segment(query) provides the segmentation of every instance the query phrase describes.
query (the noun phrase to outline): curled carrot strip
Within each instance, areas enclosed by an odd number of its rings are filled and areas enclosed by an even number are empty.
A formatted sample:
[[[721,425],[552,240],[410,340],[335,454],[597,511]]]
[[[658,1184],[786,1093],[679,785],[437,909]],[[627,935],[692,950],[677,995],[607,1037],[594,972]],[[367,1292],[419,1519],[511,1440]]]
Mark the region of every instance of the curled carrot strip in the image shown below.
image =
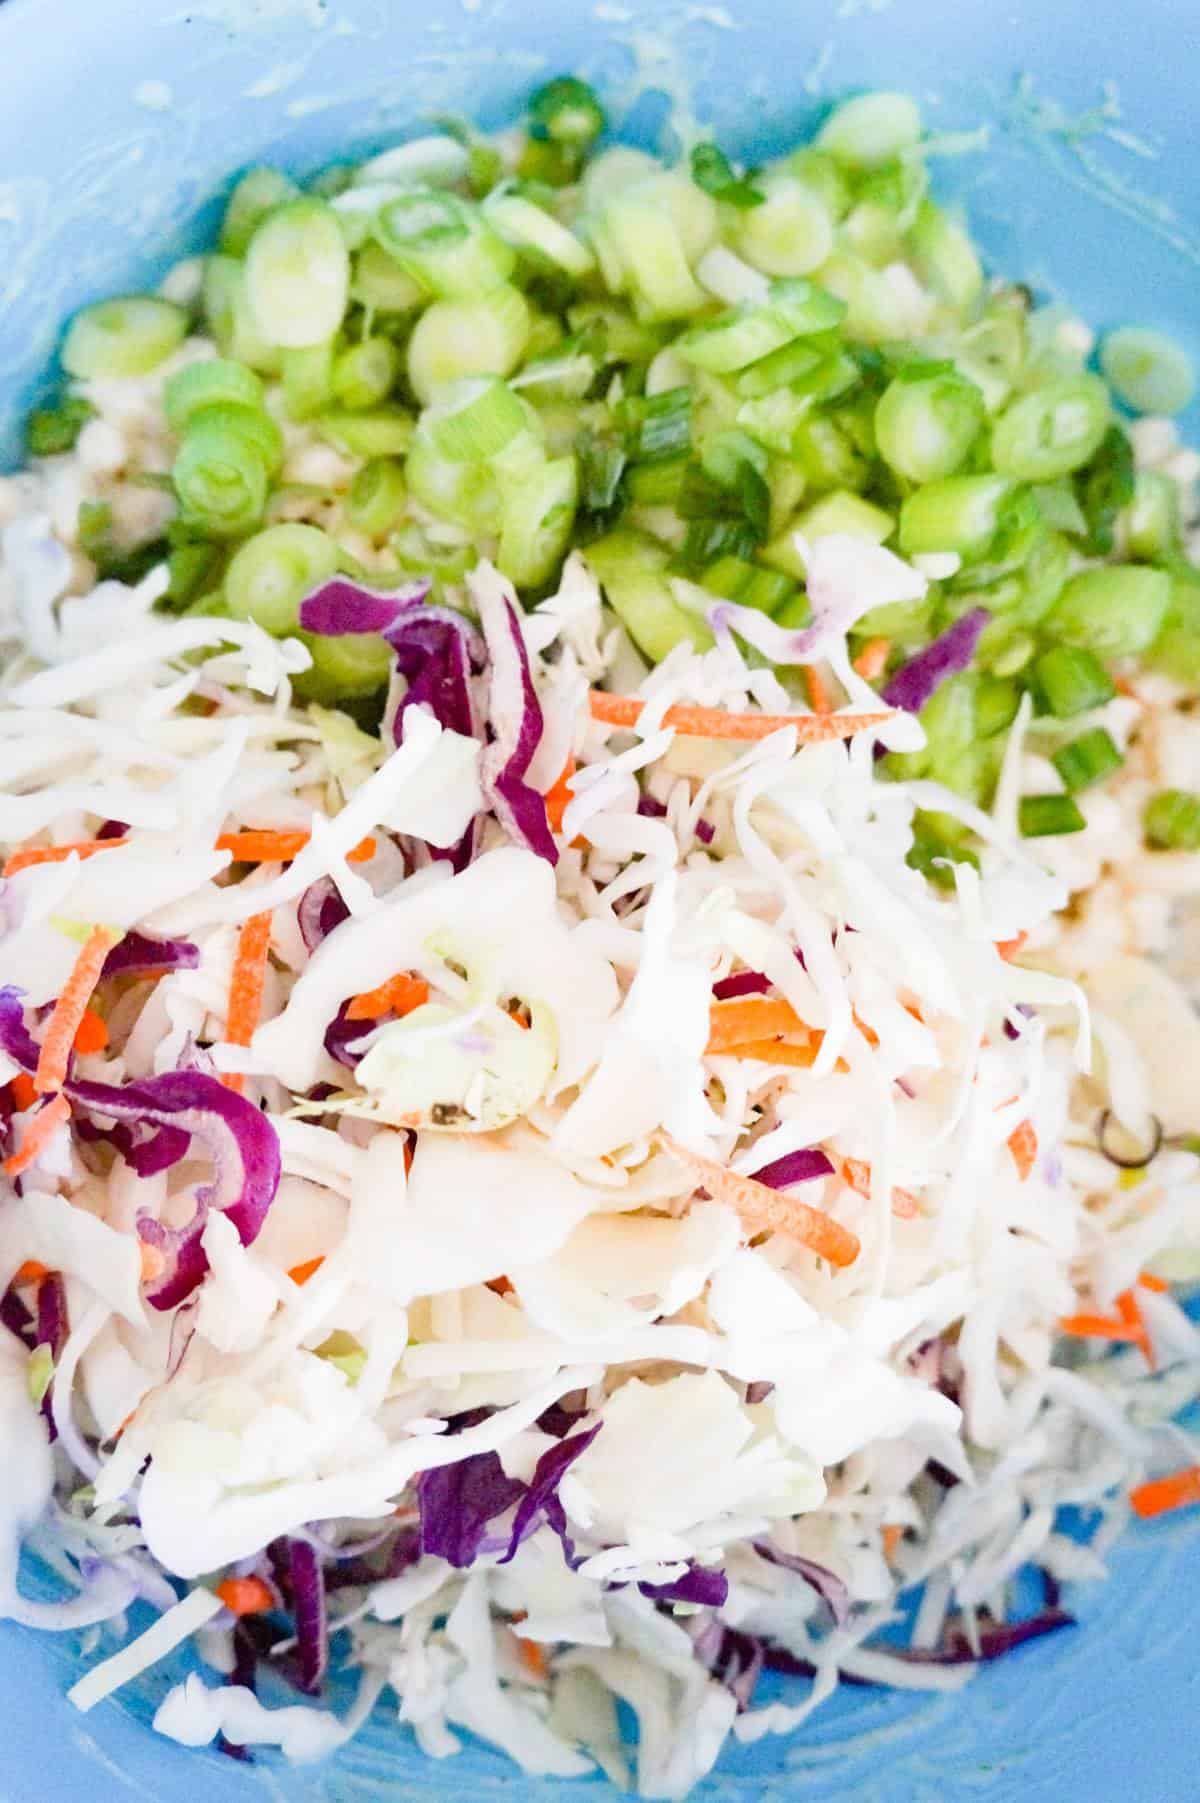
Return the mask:
[[[881,1532],[885,1559],[890,1563],[893,1561],[901,1543],[905,1531],[902,1525],[895,1523],[888,1523],[883,1525]]]
[[[803,1043],[781,1039],[768,1039],[748,1042],[728,1048],[725,1054],[740,1059],[805,1069],[811,1068],[815,1062],[819,1051],[820,1041]]]
[[[548,822],[553,833],[560,833],[563,829],[563,820],[566,808],[573,797],[573,792],[568,785],[576,770],[576,762],[573,756],[569,755],[559,776],[544,797]]]
[[[227,1012],[226,1039],[232,1045],[249,1046],[260,1018],[270,940],[272,917],[268,911],[250,917],[240,929],[232,974]],[[244,1090],[244,1077],[239,1073],[227,1073],[223,1079],[226,1085],[240,1093]]]
[[[891,651],[891,641],[883,636],[867,640],[853,663],[854,670],[868,682],[874,681],[882,674]]]
[[[403,1017],[428,1001],[430,992],[429,985],[425,980],[410,973],[402,972],[390,978],[376,989],[353,997],[346,1007],[346,1019],[353,1021],[372,1019],[389,1012]]]
[[[1169,1292],[1169,1285],[1167,1281],[1149,1272],[1142,1271],[1139,1275],[1137,1281],[1140,1286],[1153,1293],[1163,1294]]]
[[[721,710],[681,704],[666,708],[662,723],[685,735],[740,741],[758,741],[785,727],[795,727],[799,743],[814,743],[846,739],[879,726],[893,717],[891,711],[866,714],[806,714],[776,715],[750,713],[736,714]],[[591,715],[599,723],[620,727],[635,726],[646,703],[641,698],[616,696],[593,689],[588,696]]]
[[[76,1053],[82,1055],[94,1054],[103,1051],[109,1043],[109,1034],[106,1022],[95,1010],[89,1007],[85,1011],[75,1035],[73,1048]]]
[[[77,842],[58,846],[29,848],[13,854],[6,862],[3,868],[3,876],[10,877],[27,868],[42,864],[64,862],[73,855],[85,860],[97,854],[127,843],[124,839]]]
[[[717,1001],[710,1007],[710,1030],[706,1050],[708,1054],[717,1054],[756,1041],[787,1033],[811,1036],[810,1030],[786,1000],[759,995]]]
[[[76,1037],[82,1026],[91,997],[99,980],[107,955],[123,935],[114,929],[97,926],[92,929],[81,949],[70,974],[55,1003],[43,1040],[34,1079],[34,1087],[39,1094],[49,1094],[61,1090]]]
[[[1147,1482],[1135,1488],[1130,1494],[1130,1501],[1134,1511],[1140,1518],[1147,1519],[1184,1507],[1200,1504],[1200,1465],[1195,1465],[1165,1477]]]
[[[54,1133],[70,1116],[70,1104],[65,1094],[60,1090],[49,1099],[28,1122],[20,1148],[4,1161],[4,1170],[9,1177],[18,1176],[36,1161]]]
[[[1021,1181],[1025,1181],[1034,1169],[1038,1154],[1038,1137],[1035,1129],[1029,1120],[1023,1120],[1009,1136],[1007,1142]]]
[[[834,711],[832,698],[818,667],[814,665],[804,666],[804,677],[810,706],[815,714],[823,716],[829,715]]]
[[[40,1281],[50,1275],[49,1268],[38,1260],[26,1260],[18,1269],[12,1280],[14,1284],[26,1284]]]
[[[709,1195],[733,1208],[751,1232],[780,1232],[796,1239],[814,1253],[837,1267],[846,1267],[855,1261],[861,1248],[858,1237],[828,1215],[791,1196],[749,1177],[741,1176],[682,1145],[664,1132],[659,1135],[666,1149],[693,1174]]]
[[[996,942],[995,948],[999,956],[1006,962],[1011,962],[1017,957],[1023,948],[1028,938],[1028,932],[1022,931],[1012,939]]]
[[[215,1594],[232,1614],[239,1617],[265,1613],[275,1607],[274,1595],[265,1581],[257,1577],[228,1577],[215,1587]]]
[[[292,1281],[300,1287],[307,1283],[325,1263],[323,1256],[317,1256],[290,1269],[287,1274]]]
[[[1061,1332],[1069,1337],[1094,1338],[1102,1339],[1115,1343],[1137,1343],[1142,1336],[1138,1328],[1122,1319],[1115,1320],[1098,1314],[1081,1313],[1061,1318],[1058,1324]]]
[[[549,1661],[547,1653],[541,1643],[524,1638],[514,1634],[518,1653],[521,1663],[530,1676],[540,1681],[545,1679],[549,1670]]]
[[[1147,1328],[1134,1291],[1130,1288],[1117,1297],[1116,1304],[1118,1315],[1123,1323],[1134,1331],[1133,1343],[1138,1346],[1151,1370],[1155,1367],[1155,1359]]]

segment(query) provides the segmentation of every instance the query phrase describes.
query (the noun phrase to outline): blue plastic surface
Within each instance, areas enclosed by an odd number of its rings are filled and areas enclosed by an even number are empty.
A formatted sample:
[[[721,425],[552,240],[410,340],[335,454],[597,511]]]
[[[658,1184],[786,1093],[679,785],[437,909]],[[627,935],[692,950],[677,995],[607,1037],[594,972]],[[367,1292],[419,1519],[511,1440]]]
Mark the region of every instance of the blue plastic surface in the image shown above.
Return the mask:
[[[936,129],[994,124],[992,148],[942,165],[942,189],[963,195],[994,266],[1071,301],[1099,327],[1130,319],[1168,329],[1200,355],[1200,141],[1195,114],[1195,0],[1157,0],[1139,11],[1120,0],[738,0],[735,6],[659,0],[585,6],[538,0],[11,0],[0,11],[0,467],[17,459],[20,412],[45,378],[60,321],[82,301],[159,277],[180,249],[203,242],[232,171],[267,155],[300,174],[407,134],[432,113],[459,109],[498,124],[545,75],[571,68],[597,80],[633,135],[651,140],[670,101],[684,93],[731,147],[756,155],[785,145],[834,93],[876,84],[912,90]],[[820,1803],[850,1796],[862,1803],[1162,1803],[1199,1797],[1194,1597],[1200,1592],[1200,1536],[1180,1521],[1132,1534],[1113,1556],[1113,1583],[1075,1598],[1083,1625],[994,1668],[958,1697],[928,1701],[859,1691],[842,1695],[795,1740],[734,1751],[701,1792],[707,1803]],[[75,1645],[0,1628],[0,1798],[6,1803],[153,1802],[158,1803],[367,1803],[367,1799],[484,1798],[502,1788],[512,1803],[559,1803],[602,1787],[522,1782],[502,1760],[478,1749],[444,1765],[424,1761],[401,1730],[384,1720],[332,1765],[300,1771],[188,1752],[151,1737],[145,1726],[169,1674],[81,1719],[61,1699],[77,1663]]]

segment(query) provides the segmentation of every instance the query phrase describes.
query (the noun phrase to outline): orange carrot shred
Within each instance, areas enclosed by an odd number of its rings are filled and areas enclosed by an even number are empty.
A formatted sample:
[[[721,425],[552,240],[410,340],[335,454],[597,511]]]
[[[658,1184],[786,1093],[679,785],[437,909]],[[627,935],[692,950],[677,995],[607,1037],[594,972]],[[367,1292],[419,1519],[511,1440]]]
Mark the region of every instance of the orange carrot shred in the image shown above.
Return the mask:
[[[26,1126],[21,1147],[4,1161],[4,1170],[11,1178],[19,1175],[35,1162],[56,1130],[70,1117],[70,1105],[65,1093],[59,1091],[48,1099],[38,1112],[31,1117]]]
[[[814,665],[804,666],[803,673],[810,706],[815,714],[822,716],[830,715],[834,710],[831,695],[818,667]]]
[[[846,739],[883,724],[892,717],[892,711],[864,714],[807,714],[776,715],[752,713],[738,714],[718,709],[681,704],[666,708],[662,723],[685,735],[744,741],[758,741],[785,727],[795,727],[799,743],[813,743]],[[590,713],[597,722],[623,728],[635,725],[646,703],[640,698],[616,696],[592,689],[589,698]]]
[[[78,955],[70,975],[56,1001],[45,1032],[34,1079],[35,1088],[40,1095],[60,1091],[65,1080],[71,1051],[109,952],[123,935],[110,928],[96,926],[89,934]]]
[[[840,1174],[845,1182],[860,1195],[869,1198],[871,1194],[872,1174],[870,1164],[858,1159],[844,1158],[840,1162]],[[918,1199],[908,1191],[894,1186],[892,1193],[892,1211],[897,1217],[907,1219],[915,1218],[920,1212]]]
[[[9,1085],[15,1105],[20,1110],[24,1112],[35,1105],[37,1094],[33,1079],[27,1072],[21,1071],[12,1078]]]
[[[569,755],[557,779],[544,796],[548,822],[552,831],[556,833],[562,832],[564,815],[567,806],[573,798],[573,792],[568,785],[576,770],[576,762],[573,756]]]
[[[251,830],[221,835],[215,842],[215,849],[230,851],[234,862],[255,863],[293,860],[309,842],[310,834],[302,830],[283,832]],[[2,875],[10,877],[25,869],[44,864],[64,862],[73,854],[84,860],[100,853],[121,848],[129,843],[128,839],[120,837],[104,840],[82,841],[56,846],[26,848],[12,855],[4,865]],[[368,836],[347,853],[347,861],[353,863],[366,861],[373,857],[377,848],[375,838]]]
[[[884,671],[891,649],[891,641],[883,636],[867,640],[853,663],[854,670],[868,682],[876,680]]]
[[[882,1538],[884,1555],[889,1564],[893,1561],[896,1553],[901,1543],[905,1531],[902,1525],[897,1523],[887,1523],[882,1526]]]
[[[1009,1136],[1007,1143],[1017,1168],[1020,1180],[1025,1181],[1033,1170],[1036,1164],[1038,1153],[1038,1137],[1035,1129],[1029,1120],[1023,1120]]]
[[[240,929],[231,980],[226,1025],[226,1041],[237,1046],[249,1046],[260,1017],[267,966],[272,919],[269,911],[250,917]],[[244,1090],[244,1076],[239,1073],[228,1073],[222,1078],[226,1085],[240,1093]]]
[[[1134,1331],[1133,1343],[1138,1346],[1151,1370],[1155,1367],[1155,1359],[1147,1328],[1134,1291],[1129,1289],[1117,1296],[1116,1305],[1118,1314],[1122,1322]]]
[[[263,1579],[252,1577],[228,1577],[215,1587],[215,1593],[227,1609],[237,1617],[266,1613],[275,1606],[275,1598],[270,1588]]]
[[[710,1008],[710,1031],[706,1051],[710,1056],[753,1041],[766,1039],[786,1033],[798,1033],[810,1038],[810,1030],[786,1000],[758,995],[716,1001]]]
[[[325,1261],[323,1256],[318,1256],[298,1264],[287,1272],[289,1277],[296,1285],[302,1286],[310,1280],[323,1265]]]
[[[98,1053],[104,1050],[109,1042],[109,1034],[106,1022],[95,1010],[89,1007],[84,1012],[74,1038],[73,1049],[78,1055],[86,1055]]]
[[[1137,1280],[1139,1285],[1151,1292],[1160,1294],[1169,1292],[1169,1285],[1167,1281],[1149,1272],[1142,1271]]]
[[[26,1284],[40,1281],[50,1275],[49,1268],[40,1261],[36,1260],[27,1260],[18,1269],[13,1278],[14,1284]]]
[[[1011,939],[996,942],[995,948],[999,956],[1006,962],[1010,962],[1016,958],[1023,948],[1028,938],[1027,932],[1023,931]]]
[[[220,835],[214,844],[216,849],[229,851],[235,863],[287,862],[292,860],[309,844],[310,834],[302,830],[289,831],[250,830]],[[373,856],[376,849],[375,839],[367,837],[347,853],[347,862],[363,862]]]
[[[1061,1332],[1069,1337],[1095,1338],[1107,1340],[1115,1343],[1137,1343],[1141,1336],[1138,1328],[1121,1319],[1114,1320],[1098,1314],[1081,1313],[1061,1318],[1058,1324]]]
[[[346,1008],[346,1018],[351,1021],[372,1019],[387,1013],[403,1016],[423,1005],[429,998],[429,985],[424,979],[407,972],[400,972],[374,990],[366,992],[352,998]]]
[[[535,1678],[541,1680],[548,1676],[549,1662],[545,1649],[541,1643],[524,1638],[518,1635],[514,1635],[520,1660],[528,1673]]]
[[[698,1182],[714,1199],[730,1205],[751,1232],[779,1232],[789,1235],[835,1266],[844,1267],[854,1262],[861,1248],[857,1236],[823,1212],[750,1177],[741,1176],[678,1143],[669,1134],[659,1134],[666,1149],[698,1178]]]
[[[725,1055],[744,1060],[774,1064],[802,1069],[810,1069],[816,1061],[820,1041],[801,1043],[778,1038],[752,1041],[726,1048]]]
[[[1145,1520],[1180,1508],[1200,1504],[1200,1465],[1195,1465],[1161,1478],[1147,1482],[1135,1488],[1130,1494],[1130,1501],[1135,1513]]]

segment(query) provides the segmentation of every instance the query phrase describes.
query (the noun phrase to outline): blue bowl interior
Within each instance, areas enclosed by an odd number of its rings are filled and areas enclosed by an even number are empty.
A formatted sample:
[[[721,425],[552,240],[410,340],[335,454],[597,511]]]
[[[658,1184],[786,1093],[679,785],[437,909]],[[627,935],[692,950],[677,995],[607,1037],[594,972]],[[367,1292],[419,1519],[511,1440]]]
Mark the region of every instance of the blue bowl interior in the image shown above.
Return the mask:
[[[1199,357],[1200,171],[1194,123],[1190,0],[1160,0],[1140,19],[1113,0],[1013,0],[986,10],[947,0],[740,0],[735,20],[722,6],[662,0],[570,10],[551,0],[426,0],[420,21],[392,0],[34,0],[7,0],[0,17],[0,377],[6,396],[0,462],[18,464],[23,409],[49,385],[60,322],[87,299],[157,281],[174,258],[209,241],[233,173],[266,157],[301,175],[409,134],[438,112],[468,112],[489,126],[510,119],[531,87],[549,74],[574,69],[601,85],[620,135],[661,147],[682,103],[731,149],[758,158],[794,142],[835,94],[872,85],[912,90],[936,130],[991,125],[990,149],[940,163],[942,193],[963,199],[993,267],[1072,304],[1098,328],[1132,320],[1170,330]],[[1073,1598],[1082,1626],[1024,1650],[955,1697],[844,1691],[793,1740],[732,1751],[701,1793],[714,1802],[858,1796],[876,1803],[939,1803],[944,1796],[1046,1803],[1152,1803],[1195,1795],[1195,1679],[1186,1595],[1200,1587],[1200,1538],[1175,1521],[1135,1532],[1112,1556],[1113,1583]],[[580,1787],[521,1780],[489,1750],[475,1747],[451,1764],[428,1763],[386,1718],[327,1767],[287,1771],[267,1756],[248,1766],[153,1739],[143,1725],[187,1661],[174,1662],[83,1719],[61,1699],[79,1664],[76,1643],[0,1628],[0,1692],[6,1699],[7,1740],[0,1791],[17,1802],[76,1803],[80,1795],[177,1803],[289,1798],[289,1803],[357,1803],[368,1798],[506,1794],[551,1803]]]

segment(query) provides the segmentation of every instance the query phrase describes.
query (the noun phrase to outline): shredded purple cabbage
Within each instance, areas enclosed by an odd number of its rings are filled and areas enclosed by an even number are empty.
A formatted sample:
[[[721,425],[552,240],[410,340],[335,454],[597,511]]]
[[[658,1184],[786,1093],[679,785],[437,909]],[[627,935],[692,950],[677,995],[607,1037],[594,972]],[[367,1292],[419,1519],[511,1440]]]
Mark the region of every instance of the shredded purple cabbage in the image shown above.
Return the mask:
[[[319,1554],[310,1542],[300,1538],[289,1540],[289,1566],[297,1640],[301,1688],[310,1695],[318,1694],[328,1664],[329,1650],[323,1566]]]
[[[652,1600],[676,1602],[714,1608],[723,1606],[728,1597],[728,1581],[724,1573],[714,1568],[691,1563],[687,1571],[678,1578],[665,1584],[639,1583],[638,1590]]]
[[[657,819],[666,817],[667,809],[665,805],[651,794],[644,792],[639,796],[637,807],[638,816]]]
[[[602,1424],[597,1422],[593,1427],[579,1434],[564,1439],[541,1455],[537,1463],[530,1483],[517,1507],[508,1548],[500,1563],[509,1563],[523,1541],[532,1536],[545,1520],[559,1537],[569,1564],[574,1556],[574,1546],[567,1533],[565,1512],[558,1495],[558,1487],[569,1468],[596,1438]]]
[[[718,1000],[728,1000],[750,995],[766,993],[771,987],[771,983],[764,973],[756,971],[744,971],[729,976],[713,984],[713,997]]]
[[[195,945],[185,940],[160,940],[136,931],[129,931],[109,952],[101,972],[101,980],[119,975],[139,975],[197,968],[199,964],[199,951]]]
[[[753,1173],[754,1180],[773,1188],[783,1189],[795,1184],[831,1175],[835,1167],[825,1153],[816,1148],[803,1148],[773,1161]]]
[[[851,1606],[849,1591],[844,1581],[823,1565],[801,1556],[784,1553],[769,1541],[754,1541],[754,1551],[767,1562],[801,1576],[827,1605],[838,1627],[843,1626],[849,1618]]]
[[[69,1319],[65,1285],[60,1274],[54,1271],[41,1280],[38,1286],[36,1311],[36,1344],[49,1346],[55,1365],[60,1358],[69,1335]],[[53,1379],[42,1398],[41,1410],[52,1444],[57,1438],[57,1430],[53,1417]]]
[[[406,609],[427,600],[431,585],[428,580],[417,581],[401,589],[389,591],[372,590],[344,576],[335,576],[325,582],[300,604],[300,624],[302,629],[319,636],[386,635]]]
[[[696,1657],[715,1679],[729,1690],[737,1701],[739,1713],[748,1709],[764,1665],[764,1644],[758,1637],[728,1627],[718,1620],[712,1620],[694,1642]]]
[[[349,910],[333,880],[324,876],[309,886],[301,897],[297,910],[297,924],[306,949],[311,954],[324,939],[349,917]]]
[[[883,699],[890,706],[917,714],[947,678],[965,671],[971,664],[981,636],[991,617],[986,609],[977,608],[970,611],[897,670],[883,691]]]
[[[521,1500],[526,1486],[505,1474],[497,1453],[488,1451],[422,1473],[416,1482],[421,1524],[421,1552],[440,1556],[457,1569],[469,1568],[484,1548],[489,1524]]]
[[[1032,1641],[1076,1625],[1076,1618],[1058,1606],[1048,1606],[1020,1622],[981,1625],[979,1632],[979,1652],[974,1652],[964,1630],[956,1625],[948,1627],[939,1646],[930,1650],[886,1649],[910,1664],[951,1665],[992,1661],[1005,1656]]]
[[[528,784],[525,777],[542,737],[544,721],[533,683],[527,652],[517,612],[506,595],[493,605],[486,602],[480,607],[491,672],[488,717],[492,737],[481,762],[481,776],[495,815],[510,837],[556,866],[559,853],[548,822],[545,798]]]
[[[695,831],[697,837],[703,845],[710,846],[715,837],[715,827],[705,819],[701,818],[696,823]]]

